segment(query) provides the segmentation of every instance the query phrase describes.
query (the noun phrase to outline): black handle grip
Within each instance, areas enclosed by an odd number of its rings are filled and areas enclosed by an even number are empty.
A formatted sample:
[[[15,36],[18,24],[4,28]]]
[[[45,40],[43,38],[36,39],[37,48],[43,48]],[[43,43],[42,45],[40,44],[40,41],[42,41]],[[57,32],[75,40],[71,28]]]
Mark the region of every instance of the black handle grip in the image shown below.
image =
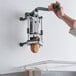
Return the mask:
[[[26,42],[22,42],[24,43],[19,43],[19,46],[22,47],[26,44],[28,43]]]
[[[54,4],[53,7],[55,11],[59,10],[60,8],[59,4]]]
[[[20,17],[20,19],[18,20],[22,21],[26,20],[26,18]]]
[[[20,46],[23,47],[24,43],[19,43]]]

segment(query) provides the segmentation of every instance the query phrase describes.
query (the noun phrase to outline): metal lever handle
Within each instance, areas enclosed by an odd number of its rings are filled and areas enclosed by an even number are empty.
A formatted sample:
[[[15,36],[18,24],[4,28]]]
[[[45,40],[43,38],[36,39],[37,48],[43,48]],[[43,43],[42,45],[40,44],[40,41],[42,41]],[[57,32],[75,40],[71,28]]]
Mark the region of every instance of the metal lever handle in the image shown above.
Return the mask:
[[[48,8],[42,7],[39,7],[35,8],[35,11],[41,10],[45,11],[49,11]]]
[[[44,11],[49,11],[48,8],[42,7],[39,7],[35,8],[35,11],[41,10]],[[60,6],[58,4],[54,4],[56,5],[53,5],[54,10],[56,10],[56,11],[60,9]]]

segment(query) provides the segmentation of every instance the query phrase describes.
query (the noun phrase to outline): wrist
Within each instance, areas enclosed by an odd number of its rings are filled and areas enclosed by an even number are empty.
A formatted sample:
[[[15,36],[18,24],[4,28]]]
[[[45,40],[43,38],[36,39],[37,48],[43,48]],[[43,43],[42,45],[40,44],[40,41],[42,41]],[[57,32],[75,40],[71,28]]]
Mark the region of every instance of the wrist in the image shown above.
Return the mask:
[[[69,27],[73,28],[74,23],[74,19],[69,16],[65,14],[62,16],[61,15],[61,20],[62,20],[66,23],[67,23]]]
[[[60,17],[61,20],[64,20],[66,16],[66,14],[64,12]]]

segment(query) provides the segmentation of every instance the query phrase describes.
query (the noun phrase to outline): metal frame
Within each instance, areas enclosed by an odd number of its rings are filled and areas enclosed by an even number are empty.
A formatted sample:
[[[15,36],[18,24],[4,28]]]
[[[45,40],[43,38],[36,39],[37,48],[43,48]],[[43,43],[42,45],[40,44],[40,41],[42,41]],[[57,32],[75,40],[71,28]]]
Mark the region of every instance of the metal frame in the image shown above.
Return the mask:
[[[41,22],[41,31],[40,36],[41,34],[40,39],[43,43],[43,36],[42,38],[43,33],[42,24],[42,18],[44,17],[40,16],[39,18],[38,13],[39,10],[44,11],[49,11],[48,8],[42,7],[38,7],[36,8],[31,12],[27,12],[25,13],[25,17],[23,18],[24,17],[20,17],[20,21],[28,20],[28,29],[27,27],[28,40],[26,42],[22,42],[18,44],[22,47],[24,44],[31,44],[29,42],[31,42],[31,40],[29,41],[29,34],[30,36],[29,31],[30,30],[29,27],[30,27],[29,24],[29,20],[30,18],[28,17],[34,17],[38,18]],[[53,5],[54,10],[56,11],[60,9],[60,6],[58,4],[54,4],[56,5]],[[39,43],[41,43],[39,40],[38,43],[41,45],[39,46],[43,45]],[[37,14],[35,14],[36,11]],[[34,42],[35,42],[35,41],[34,40]]]

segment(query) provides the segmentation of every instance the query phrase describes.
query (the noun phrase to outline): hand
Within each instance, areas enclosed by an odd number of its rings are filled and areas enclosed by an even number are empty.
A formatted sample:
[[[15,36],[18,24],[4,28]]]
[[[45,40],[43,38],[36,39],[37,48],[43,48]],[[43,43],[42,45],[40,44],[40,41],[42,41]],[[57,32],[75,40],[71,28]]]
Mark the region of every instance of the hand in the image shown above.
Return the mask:
[[[48,7],[49,10],[54,12],[57,17],[61,19],[62,19],[62,18],[65,14],[64,15],[63,7],[61,7],[61,5],[57,0],[55,3],[51,3]],[[59,4],[59,8],[60,9],[56,10],[52,7],[57,4],[58,6]]]

